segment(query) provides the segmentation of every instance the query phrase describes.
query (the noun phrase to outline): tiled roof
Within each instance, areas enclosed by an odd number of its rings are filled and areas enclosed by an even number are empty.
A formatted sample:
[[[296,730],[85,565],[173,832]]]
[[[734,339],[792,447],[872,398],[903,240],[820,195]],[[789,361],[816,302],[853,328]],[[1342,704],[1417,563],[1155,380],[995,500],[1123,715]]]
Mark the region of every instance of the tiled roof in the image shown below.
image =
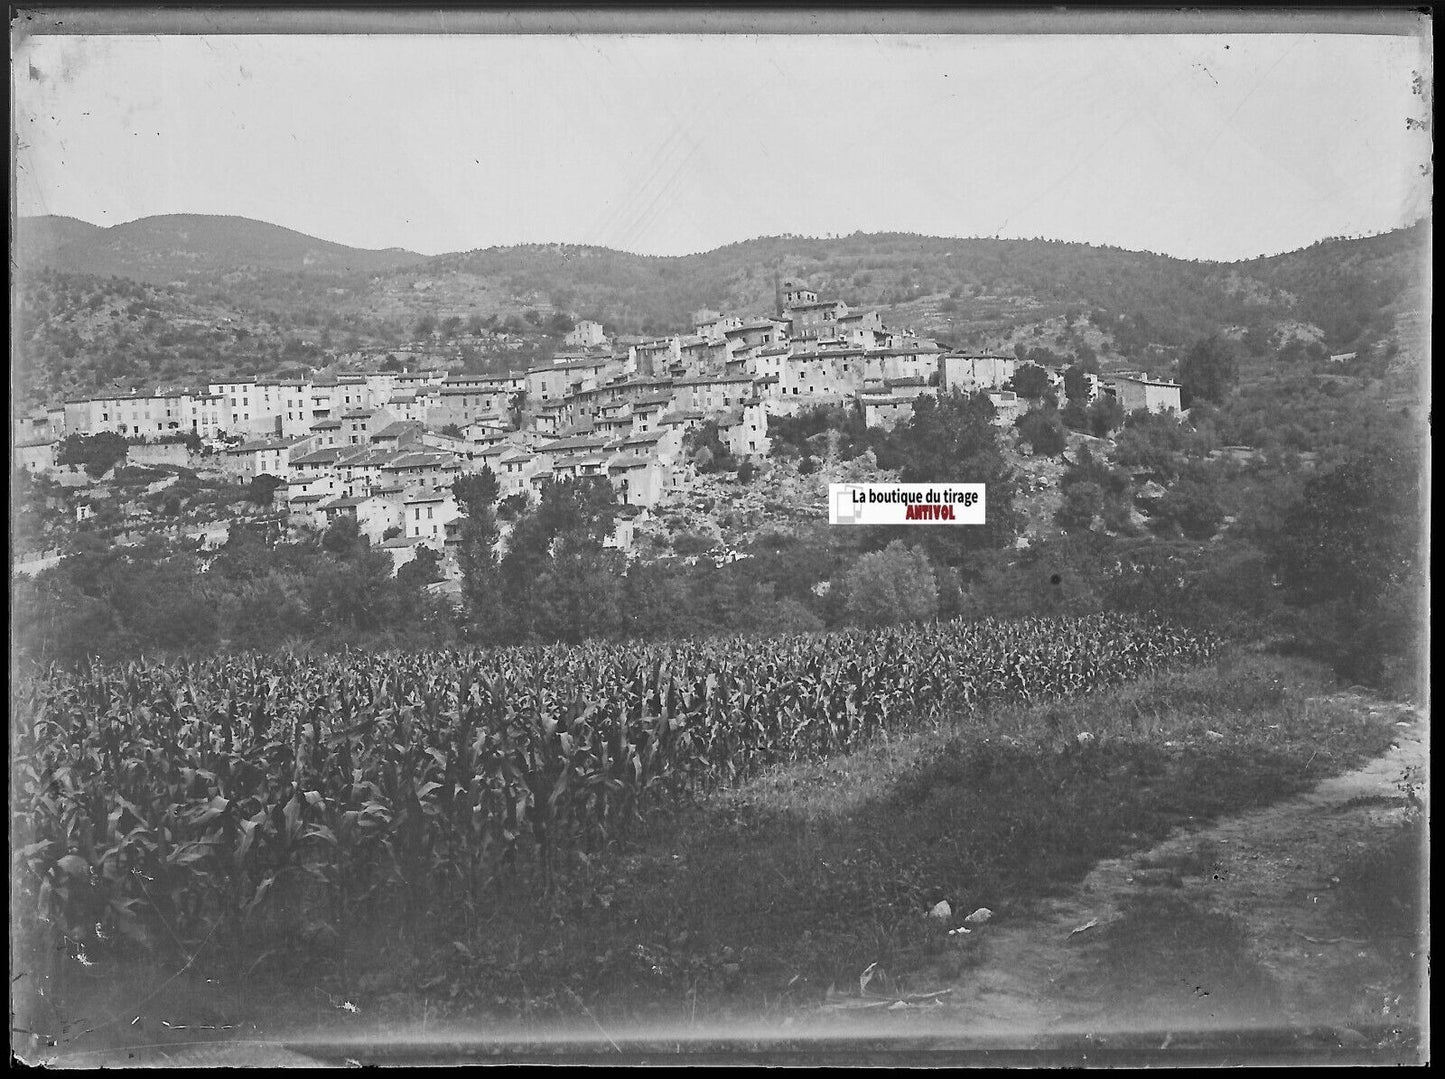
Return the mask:
[[[557,439],[539,446],[538,451],[552,453],[597,448],[605,445],[606,440],[600,436],[582,435],[574,437]]]
[[[704,375],[681,379],[674,383],[675,387],[718,384],[729,384],[752,383],[753,377],[749,375]]]
[[[617,441],[611,445],[618,448],[636,445],[653,445],[661,441],[664,436],[662,432],[641,432],[630,435]]]
[[[621,454],[612,458],[608,466],[610,470],[622,470],[633,468],[647,467],[651,462],[648,458],[631,454]]]
[[[442,452],[410,452],[400,454],[382,467],[386,469],[398,469],[436,465],[444,467],[448,464],[455,462],[455,455]]]
[[[337,463],[344,467],[370,467],[379,466],[384,467],[397,456],[396,451],[379,448],[367,448],[358,453],[348,456]]]
[[[398,421],[388,425],[369,437],[374,442],[389,438],[397,438],[406,433],[423,429],[423,425],[415,421]]]

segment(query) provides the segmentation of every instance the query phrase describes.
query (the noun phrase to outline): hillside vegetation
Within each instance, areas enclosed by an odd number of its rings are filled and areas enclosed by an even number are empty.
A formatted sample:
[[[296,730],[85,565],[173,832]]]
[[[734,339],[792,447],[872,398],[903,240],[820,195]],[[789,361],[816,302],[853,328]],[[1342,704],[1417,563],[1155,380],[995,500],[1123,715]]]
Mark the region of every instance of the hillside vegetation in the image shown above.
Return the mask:
[[[15,239],[20,261],[70,272],[126,277],[155,284],[236,270],[378,271],[418,261],[424,257],[401,249],[366,250],[322,240],[279,226],[240,217],[196,214],[176,214],[144,218],[107,228],[64,217],[45,216],[18,219]]]
[[[401,251],[363,252],[248,219],[176,215],[102,229],[66,218],[30,218],[17,221],[17,257],[25,287],[20,306],[36,316],[19,340],[21,366],[44,367],[25,383],[38,398],[96,382],[89,374],[121,353],[140,355],[148,372],[176,318],[227,316],[255,334],[254,321],[289,325],[293,331],[254,349],[208,349],[188,359],[200,376],[243,360],[259,371],[271,370],[292,338],[320,348],[395,344],[409,338],[423,320],[546,317],[559,312],[599,320],[613,333],[662,334],[687,330],[696,308],[758,314],[774,310],[776,281],[793,278],[856,306],[879,308],[886,321],[964,348],[1043,347],[1067,355],[1086,345],[1103,363],[1169,373],[1182,348],[1221,331],[1261,358],[1295,340],[1321,354],[1392,348],[1423,359],[1423,265],[1428,245],[1428,221],[1375,238],[1326,240],[1294,253],[1230,264],[1187,261],[1162,255],[1042,240],[953,239],[907,234],[856,234],[842,238],[765,237],[683,257],[653,257],[575,245],[527,245],[424,257]],[[206,314],[160,311],[161,322],[131,339],[74,326],[79,307],[107,308],[102,286],[68,277],[119,277],[161,288],[178,307],[204,305]],[[44,269],[63,287],[45,286],[62,301],[34,303],[33,286]],[[66,348],[73,377],[56,377],[54,351]]]
[[[381,342],[389,329],[375,320],[304,309],[276,309],[236,302],[224,289],[145,284],[135,280],[42,270],[26,276],[12,293],[13,384],[16,403],[23,408],[92,393],[109,386],[131,387],[157,383],[190,385],[248,375],[271,374],[325,364],[328,349],[352,350]]]

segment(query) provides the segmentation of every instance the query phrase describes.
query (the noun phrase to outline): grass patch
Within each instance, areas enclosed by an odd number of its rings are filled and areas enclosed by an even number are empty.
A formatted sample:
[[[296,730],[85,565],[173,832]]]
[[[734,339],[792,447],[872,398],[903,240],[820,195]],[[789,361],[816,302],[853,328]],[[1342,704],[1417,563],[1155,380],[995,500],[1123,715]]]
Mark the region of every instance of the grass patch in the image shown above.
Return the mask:
[[[1413,948],[1423,926],[1425,845],[1423,812],[1410,812],[1379,848],[1355,859],[1340,871],[1339,891],[1341,908],[1357,931],[1377,942]]]
[[[1247,1027],[1281,1019],[1279,988],[1250,954],[1246,927],[1235,917],[1202,909],[1175,893],[1145,892],[1133,898],[1103,934],[1102,980],[1089,986],[1122,1014],[1134,1015],[1143,1023],[1164,1021],[1196,1028],[1200,1026]]]
[[[495,1011],[513,1018],[588,1012],[599,1020],[773,1014],[856,986],[860,972],[876,963],[874,988],[918,971],[934,979],[956,975],[972,960],[945,932],[976,906],[989,906],[1001,920],[1026,914],[1034,901],[1078,882],[1099,859],[1145,848],[1183,822],[1251,809],[1292,795],[1387,748],[1390,726],[1323,698],[1334,686],[1324,668],[1303,660],[1246,655],[1065,703],[1002,710],[960,721],[957,728],[889,738],[844,758],[772,769],[742,786],[682,807],[656,810],[619,850],[573,862],[553,895],[543,901],[525,878],[497,884],[473,930],[437,923],[427,982],[464,1012]],[[956,914],[947,925],[924,916],[942,898]],[[1168,922],[1167,912],[1151,911],[1139,918]]]
[[[743,785],[687,804],[659,806],[599,855],[572,855],[549,895],[527,867],[502,875],[479,894],[435,900],[426,915],[403,919],[382,910],[370,926],[357,926],[334,961],[250,982],[248,1008],[280,1012],[286,999],[333,1012],[333,999],[393,1018],[498,1019],[510,1025],[740,1019],[781,1015],[822,1000],[830,989],[855,992],[861,972],[875,964],[870,990],[930,990],[974,963],[974,951],[945,933],[977,906],[989,906],[1000,921],[1027,915],[1034,901],[1077,883],[1099,859],[1146,849],[1180,823],[1250,809],[1287,797],[1386,749],[1395,733],[1388,721],[1327,698],[1334,684],[1324,667],[1304,660],[1249,654],[1070,701],[959,718],[951,728],[890,735],[846,757],[767,770]],[[1238,999],[1265,1000],[1269,986],[1255,980],[1227,927],[1196,911],[1173,910],[1165,892],[1135,913],[1138,938],[1177,930],[1225,941],[1198,961]],[[925,911],[945,898],[955,914],[948,923],[930,919]]]

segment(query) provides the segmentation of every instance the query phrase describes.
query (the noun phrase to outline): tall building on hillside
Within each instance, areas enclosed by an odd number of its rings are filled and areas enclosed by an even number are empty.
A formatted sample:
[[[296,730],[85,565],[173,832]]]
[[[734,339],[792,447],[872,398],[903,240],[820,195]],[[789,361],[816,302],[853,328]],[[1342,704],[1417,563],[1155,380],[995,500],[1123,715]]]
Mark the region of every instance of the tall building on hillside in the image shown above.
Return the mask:
[[[818,293],[800,282],[792,280],[785,280],[782,286],[782,298],[784,310],[800,305],[818,302]]]
[[[573,330],[568,333],[564,339],[565,346],[586,348],[602,346],[606,341],[602,325],[594,321],[585,319],[577,322]]]

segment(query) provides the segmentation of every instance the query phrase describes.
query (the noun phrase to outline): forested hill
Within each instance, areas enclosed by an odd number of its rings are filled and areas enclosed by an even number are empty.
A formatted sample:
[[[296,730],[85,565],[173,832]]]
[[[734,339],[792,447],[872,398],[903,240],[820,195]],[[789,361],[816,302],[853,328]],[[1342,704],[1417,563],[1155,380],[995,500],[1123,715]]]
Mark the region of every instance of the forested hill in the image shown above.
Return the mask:
[[[16,225],[15,250],[17,264],[99,276],[118,276],[151,284],[244,270],[306,270],[344,272],[374,272],[420,261],[424,257],[401,249],[364,250],[322,240],[285,228],[241,217],[192,214],[177,214],[149,217],[106,228],[67,217],[51,216],[19,218]]]
[[[1419,363],[1424,357],[1428,320],[1425,280],[1429,222],[1370,238],[1326,240],[1296,252],[1234,263],[1198,262],[1149,253],[1045,240],[955,239],[893,233],[828,238],[764,237],[682,257],[652,257],[575,244],[523,245],[425,257],[404,251],[360,251],[248,219],[177,215],[103,229],[70,218],[21,218],[16,223],[16,252],[20,266],[18,364],[26,371],[21,396],[34,399],[85,390],[106,377],[184,378],[265,372],[293,362],[317,362],[328,348],[393,347],[414,338],[419,327],[477,323],[520,328],[552,326],[556,315],[597,319],[612,333],[685,333],[699,307],[740,314],[772,311],[777,280],[801,279],[826,297],[881,310],[885,321],[960,347],[1050,349],[1062,358],[1089,348],[1102,362],[1168,373],[1184,347],[1215,333],[1239,339],[1262,362],[1286,347],[1308,346],[1317,354],[1373,350]]]
[[[1297,251],[1236,264],[1241,276],[1264,282],[1295,299],[1294,306],[1300,320],[1319,326],[1327,341],[1352,345],[1387,332],[1390,323],[1410,337],[1428,312],[1429,297],[1424,287],[1430,258],[1430,223],[1424,220],[1408,228],[1372,237],[1350,240],[1326,240]]]
[[[1330,346],[1348,349],[1369,329],[1375,312],[1395,307],[1420,275],[1426,230],[1419,225],[1365,240],[1330,240],[1288,255],[1231,264],[1189,261],[1156,254],[1045,240],[952,239],[905,234],[860,234],[839,238],[766,237],[676,259],[635,256],[605,249],[562,245],[533,245],[438,256],[404,273],[435,284],[458,275],[492,284],[509,297],[573,311],[643,333],[686,326],[691,310],[765,311],[773,308],[775,277],[802,279],[826,296],[881,308],[925,331],[966,339],[1028,320],[1046,319],[1069,309],[1102,312],[1123,344],[1180,346],[1229,326],[1296,320],[1320,326]]]

